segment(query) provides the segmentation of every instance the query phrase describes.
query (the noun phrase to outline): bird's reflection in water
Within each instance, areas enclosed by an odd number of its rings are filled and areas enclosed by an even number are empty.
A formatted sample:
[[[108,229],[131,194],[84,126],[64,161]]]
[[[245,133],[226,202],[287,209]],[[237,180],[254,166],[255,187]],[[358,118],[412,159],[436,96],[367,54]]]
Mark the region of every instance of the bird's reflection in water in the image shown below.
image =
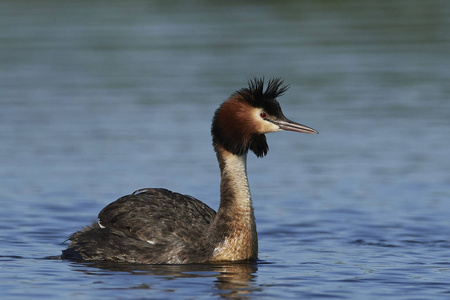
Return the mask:
[[[156,276],[160,279],[173,280],[188,278],[208,278],[215,277],[214,284],[215,294],[225,298],[234,298],[245,299],[259,289],[254,283],[256,277],[257,267],[257,263],[235,263],[213,264],[198,264],[176,265],[151,265],[103,262],[80,262],[72,264],[78,271],[93,275],[98,274],[105,275],[104,271],[119,272],[125,272],[134,275],[145,275]],[[129,289],[152,289],[152,284],[141,284],[138,286],[130,286]]]
[[[232,298],[236,297],[245,299],[244,295],[249,295],[258,289],[253,283],[256,276],[257,269],[256,264],[227,264],[229,265],[216,266],[217,272],[220,272],[217,276],[217,289],[221,291],[227,291],[227,293],[220,293],[225,298]]]

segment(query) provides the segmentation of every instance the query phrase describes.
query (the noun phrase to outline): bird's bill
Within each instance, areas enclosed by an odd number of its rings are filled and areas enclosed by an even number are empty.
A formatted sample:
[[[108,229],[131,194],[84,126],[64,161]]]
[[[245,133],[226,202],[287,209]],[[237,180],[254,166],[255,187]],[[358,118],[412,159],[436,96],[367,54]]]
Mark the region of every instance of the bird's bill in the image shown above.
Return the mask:
[[[288,119],[284,119],[286,120],[271,120],[271,122],[279,126],[280,130],[292,131],[296,132],[312,134],[318,134],[318,131],[315,130],[309,127],[295,122]]]

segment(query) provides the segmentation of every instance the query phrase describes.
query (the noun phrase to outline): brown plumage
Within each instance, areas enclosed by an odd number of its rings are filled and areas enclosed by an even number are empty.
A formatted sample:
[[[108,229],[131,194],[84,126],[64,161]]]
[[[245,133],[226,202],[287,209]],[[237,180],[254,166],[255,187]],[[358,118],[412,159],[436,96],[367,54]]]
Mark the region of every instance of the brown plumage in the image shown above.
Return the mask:
[[[288,120],[283,114],[276,98],[284,93],[288,87],[279,79],[271,79],[264,91],[264,79],[255,79],[250,81],[248,87],[237,91],[217,109],[214,115],[211,130],[214,148],[216,152],[221,174],[220,197],[220,206],[217,213],[204,203],[190,196],[174,193],[168,190],[151,188],[139,190],[106,206],[98,215],[98,222],[75,233],[70,238],[71,242],[68,248],[63,251],[62,258],[85,260],[105,260],[123,262],[158,264],[166,263],[170,264],[199,263],[223,261],[252,261],[257,259],[258,243],[255,219],[246,172],[246,159],[249,149],[259,157],[267,155],[268,147],[264,133],[286,130],[308,133],[318,133],[311,128]]]

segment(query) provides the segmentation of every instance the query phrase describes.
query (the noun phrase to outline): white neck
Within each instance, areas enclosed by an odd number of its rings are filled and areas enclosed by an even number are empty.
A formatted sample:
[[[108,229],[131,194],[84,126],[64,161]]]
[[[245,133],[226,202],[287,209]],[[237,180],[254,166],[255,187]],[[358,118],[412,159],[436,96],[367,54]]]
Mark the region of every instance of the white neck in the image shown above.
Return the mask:
[[[225,150],[221,149],[222,151],[218,152],[218,158],[221,171],[221,203],[215,219],[211,227],[216,243],[214,252],[212,256],[212,260],[241,260],[256,259],[257,255],[257,234],[253,207],[247,178],[246,165],[247,154],[241,156],[233,154]]]
[[[252,203],[248,181],[246,166],[247,154],[240,156],[232,154],[228,152],[223,154],[223,166],[221,170],[221,207],[227,205],[231,200],[235,209],[242,210],[243,213],[249,211],[252,207]]]

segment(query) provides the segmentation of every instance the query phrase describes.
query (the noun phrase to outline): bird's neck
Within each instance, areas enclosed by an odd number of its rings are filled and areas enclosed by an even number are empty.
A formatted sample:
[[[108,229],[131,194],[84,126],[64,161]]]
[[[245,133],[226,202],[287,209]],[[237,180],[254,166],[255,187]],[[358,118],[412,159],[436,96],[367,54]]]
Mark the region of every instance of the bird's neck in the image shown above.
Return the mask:
[[[241,155],[235,155],[219,146],[215,146],[221,174],[220,195],[220,206],[215,219],[210,228],[210,234],[213,234],[215,245],[214,253],[212,255],[212,260],[253,260],[257,258],[258,247],[256,225],[250,191],[247,177],[246,164],[247,154]]]

